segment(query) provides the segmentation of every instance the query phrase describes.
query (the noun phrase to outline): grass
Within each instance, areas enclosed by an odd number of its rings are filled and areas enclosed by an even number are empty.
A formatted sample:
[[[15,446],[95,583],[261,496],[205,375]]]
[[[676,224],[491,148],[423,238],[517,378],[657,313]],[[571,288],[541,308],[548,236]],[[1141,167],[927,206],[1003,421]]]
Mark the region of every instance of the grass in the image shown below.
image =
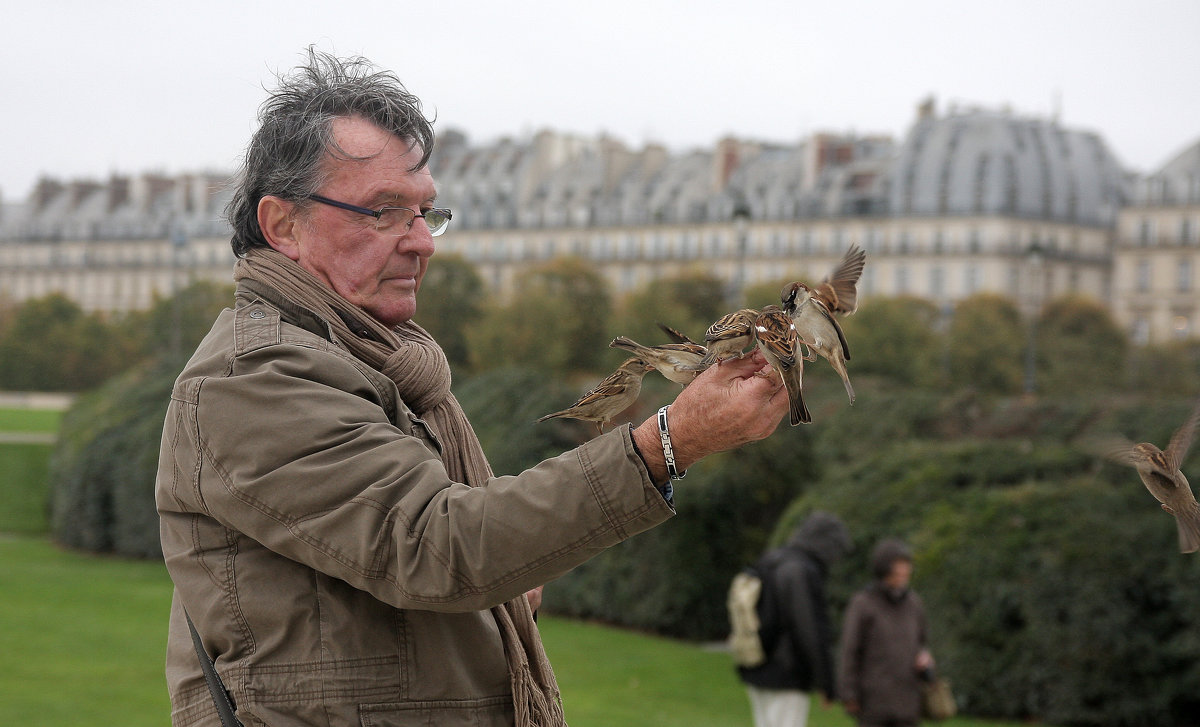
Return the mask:
[[[167,620],[172,588],[164,566],[158,562],[106,558],[62,550],[42,538],[0,536],[0,693],[0,725],[67,727],[86,725],[160,726],[170,721],[163,670]],[[572,727],[656,727],[693,726],[749,727],[751,723],[747,699],[726,655],[691,644],[596,625],[546,617],[539,624],[563,692],[565,712]],[[813,707],[810,723],[815,727],[851,727],[852,723],[838,707]],[[1018,727],[1015,723],[988,722],[961,718],[945,722],[946,727]]]
[[[53,446],[48,444],[14,443],[0,443],[0,533],[39,534],[46,533],[48,526],[48,467]]]
[[[53,448],[53,444],[19,441],[0,441],[0,533],[40,534],[47,532],[48,478],[49,462]],[[62,411],[6,408],[0,408],[0,433],[10,433],[44,435],[57,432],[62,416]]]
[[[13,432],[35,432],[50,433],[57,432],[64,412],[55,410],[33,409],[0,408],[0,431]]]
[[[163,674],[166,623],[172,587],[162,562],[130,561],[62,551],[42,539],[2,536],[0,546],[0,655],[0,725],[117,725],[156,727],[169,723],[169,707]]]

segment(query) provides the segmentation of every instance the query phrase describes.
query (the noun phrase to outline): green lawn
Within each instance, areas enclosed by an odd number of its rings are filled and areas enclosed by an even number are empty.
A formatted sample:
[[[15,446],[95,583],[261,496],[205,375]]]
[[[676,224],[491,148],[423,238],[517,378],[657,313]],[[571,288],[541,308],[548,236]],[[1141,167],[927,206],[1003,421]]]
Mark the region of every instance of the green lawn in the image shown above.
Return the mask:
[[[0,431],[11,432],[57,432],[57,431],[64,412],[56,410],[0,408]]]
[[[23,441],[4,441],[3,434],[46,436],[57,432],[62,416],[62,411],[0,408],[0,533],[39,534],[47,532],[48,465],[53,448],[51,443]]]
[[[67,727],[120,725],[124,727],[161,726],[170,722],[163,672],[166,624],[172,587],[162,563],[100,557],[65,551],[41,538],[0,536],[0,716],[0,725]],[[595,625],[544,617],[539,623],[562,688],[566,713],[572,727],[750,726],[749,706],[727,656],[695,645]],[[814,707],[810,723],[816,727],[850,727],[850,722],[837,706],[826,709]],[[947,727],[1017,727],[1000,723],[960,719],[945,722]]]
[[[33,443],[0,443],[0,533],[41,534],[47,532],[48,467],[53,445]]]

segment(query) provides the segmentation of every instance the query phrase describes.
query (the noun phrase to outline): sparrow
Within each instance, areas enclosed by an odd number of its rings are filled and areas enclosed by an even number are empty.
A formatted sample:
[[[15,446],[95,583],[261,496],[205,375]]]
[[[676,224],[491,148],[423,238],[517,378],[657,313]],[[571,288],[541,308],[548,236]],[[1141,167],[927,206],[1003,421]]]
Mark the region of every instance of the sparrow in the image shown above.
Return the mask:
[[[779,372],[789,397],[791,426],[811,422],[811,416],[803,401],[802,392],[803,359],[797,356],[799,341],[793,322],[779,306],[767,305],[754,319],[752,329],[757,346],[773,369]]]
[[[815,353],[827,359],[842,380],[850,402],[854,404],[855,396],[845,364],[850,358],[850,351],[843,331],[834,314],[847,315],[857,310],[857,295],[856,286],[865,264],[865,253],[853,244],[847,251],[838,266],[818,285],[811,287],[802,282],[793,282],[784,286],[780,295],[783,310],[793,319],[799,339],[809,351],[804,360],[816,361]]]
[[[629,358],[593,388],[585,393],[571,406],[563,410],[542,416],[535,421],[539,423],[549,419],[563,417],[595,422],[599,433],[603,433],[603,424],[608,423],[635,402],[641,392],[643,376],[655,367],[638,358]]]
[[[1134,466],[1147,490],[1160,502],[1163,510],[1175,517],[1178,531],[1180,551],[1186,554],[1200,550],[1200,507],[1192,492],[1188,481],[1180,469],[1192,442],[1200,419],[1200,402],[1198,402],[1191,415],[1172,436],[1166,450],[1160,450],[1153,443],[1134,443],[1116,434],[1097,441],[1095,448],[1100,454],[1117,463]]]
[[[619,336],[610,343],[610,347],[618,348],[629,351],[639,358],[658,369],[667,379],[685,386],[694,379],[702,368],[699,363],[707,352],[704,346],[694,343],[673,343],[650,347],[638,343],[624,336]]]
[[[730,358],[741,357],[745,348],[754,343],[753,323],[759,312],[753,309],[745,308],[723,316],[712,324],[706,331],[705,338],[707,353],[702,362],[703,364],[719,363]]]

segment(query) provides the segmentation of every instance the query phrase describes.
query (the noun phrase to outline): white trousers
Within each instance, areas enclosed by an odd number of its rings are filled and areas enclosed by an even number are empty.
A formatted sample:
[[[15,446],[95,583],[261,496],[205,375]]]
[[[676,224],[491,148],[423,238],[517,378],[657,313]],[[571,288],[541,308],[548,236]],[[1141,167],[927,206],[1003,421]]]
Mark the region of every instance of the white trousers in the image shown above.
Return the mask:
[[[747,685],[755,727],[806,727],[807,719],[810,707],[810,697],[807,693],[797,690],[764,689]]]

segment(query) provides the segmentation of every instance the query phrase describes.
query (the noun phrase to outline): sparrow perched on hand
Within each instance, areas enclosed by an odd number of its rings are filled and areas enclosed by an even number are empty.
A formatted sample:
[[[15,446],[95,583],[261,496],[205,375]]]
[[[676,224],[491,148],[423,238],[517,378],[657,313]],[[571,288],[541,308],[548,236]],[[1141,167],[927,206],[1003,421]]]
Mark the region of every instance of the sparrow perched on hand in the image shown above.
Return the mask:
[[[753,309],[745,308],[723,316],[712,324],[706,331],[705,338],[707,353],[702,362],[706,364],[719,363],[727,359],[742,356],[745,348],[754,343],[753,323],[759,312]]]
[[[593,388],[584,394],[571,406],[566,409],[540,417],[535,421],[540,422],[553,418],[571,418],[595,422],[599,432],[603,433],[603,426],[633,404],[640,394],[644,375],[655,368],[639,358],[630,358]]]
[[[792,320],[778,306],[768,305],[755,317],[752,328],[757,346],[773,369],[779,372],[789,397],[791,426],[795,426],[802,422],[811,422],[811,416],[804,403],[802,393],[803,360],[797,354],[799,342]]]
[[[855,403],[855,395],[844,363],[850,359],[850,351],[843,331],[834,314],[849,315],[857,309],[856,285],[865,264],[865,253],[853,244],[847,251],[837,268],[818,285],[811,287],[801,282],[788,283],[781,291],[782,309],[793,319],[799,339],[810,350],[804,360],[815,361],[814,351],[827,359],[842,380],[851,404]]]
[[[694,343],[675,343],[649,347],[638,343],[624,336],[619,336],[610,343],[610,347],[618,348],[629,351],[639,358],[653,366],[668,379],[685,386],[693,380],[704,367],[699,365],[701,360],[707,352],[704,346]]]
[[[1191,415],[1173,435],[1165,451],[1150,443],[1134,444],[1125,438],[1115,435],[1096,441],[1093,450],[1115,462],[1135,467],[1144,485],[1161,504],[1162,509],[1176,518],[1180,551],[1184,554],[1200,550],[1200,507],[1192,492],[1188,481],[1180,469],[1192,442],[1200,417],[1200,401]]]

